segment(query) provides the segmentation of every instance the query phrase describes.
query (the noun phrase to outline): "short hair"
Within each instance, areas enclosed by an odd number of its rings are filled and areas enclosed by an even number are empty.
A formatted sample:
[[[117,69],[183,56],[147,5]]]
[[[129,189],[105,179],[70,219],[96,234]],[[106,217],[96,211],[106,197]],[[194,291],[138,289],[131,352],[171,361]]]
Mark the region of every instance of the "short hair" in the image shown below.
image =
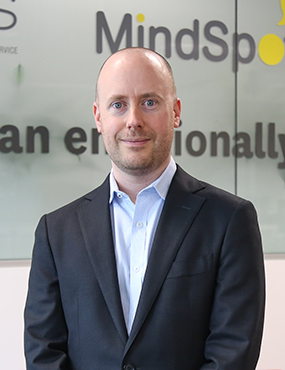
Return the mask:
[[[112,54],[105,60],[100,69],[97,77],[95,91],[95,101],[97,101],[98,95],[98,83],[101,72],[104,66],[109,59],[114,55],[123,51],[128,50],[144,50],[152,53],[158,56],[163,62],[167,69],[168,70],[171,81],[172,88],[174,100],[177,96],[175,81],[174,80],[173,72],[172,68],[170,64],[166,59],[166,58],[157,52],[153,50],[147,48],[139,47],[127,47],[129,48],[124,48],[119,50]]]

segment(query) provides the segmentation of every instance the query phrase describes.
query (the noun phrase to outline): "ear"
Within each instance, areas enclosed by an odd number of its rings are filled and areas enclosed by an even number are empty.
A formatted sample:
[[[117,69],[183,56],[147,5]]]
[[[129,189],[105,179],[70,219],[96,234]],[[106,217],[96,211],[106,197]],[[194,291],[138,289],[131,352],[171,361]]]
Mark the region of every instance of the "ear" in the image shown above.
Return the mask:
[[[181,102],[179,98],[177,98],[174,104],[174,109],[173,107],[174,115],[174,127],[177,128],[178,128],[180,124],[181,108]]]
[[[100,133],[102,132],[102,128],[100,114],[99,107],[98,103],[94,102],[93,107],[93,112],[95,120],[95,122],[98,132]]]

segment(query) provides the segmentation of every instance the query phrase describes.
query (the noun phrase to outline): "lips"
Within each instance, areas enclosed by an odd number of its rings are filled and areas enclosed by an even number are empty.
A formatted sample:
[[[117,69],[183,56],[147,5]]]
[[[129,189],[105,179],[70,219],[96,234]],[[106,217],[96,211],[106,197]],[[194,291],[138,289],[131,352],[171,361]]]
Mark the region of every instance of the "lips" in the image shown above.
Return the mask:
[[[151,135],[146,135],[145,133],[141,133],[137,132],[137,134],[129,135],[126,136],[122,135],[117,135],[117,140],[121,141],[125,143],[135,144],[136,143],[145,143],[150,140],[151,140]]]
[[[150,138],[124,138],[119,140],[126,142],[132,142],[130,143],[137,142],[145,142],[150,140]]]
[[[124,138],[119,140],[123,142],[123,143],[135,146],[143,145],[149,141],[150,141],[150,138]]]

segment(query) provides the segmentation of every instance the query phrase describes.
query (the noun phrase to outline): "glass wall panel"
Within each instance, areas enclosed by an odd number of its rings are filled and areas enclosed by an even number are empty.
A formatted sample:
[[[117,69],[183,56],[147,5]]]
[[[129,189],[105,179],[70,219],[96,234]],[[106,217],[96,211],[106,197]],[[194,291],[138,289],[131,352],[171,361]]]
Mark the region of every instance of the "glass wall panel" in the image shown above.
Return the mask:
[[[284,182],[285,178],[284,67],[285,59],[281,58],[285,25],[278,25],[283,15],[280,0],[270,2],[253,0],[237,3],[226,0],[211,1],[207,0],[179,0],[172,2],[146,0],[140,4],[126,0],[119,2],[97,0],[40,2],[36,0],[17,1],[1,4],[0,13],[0,177],[0,259],[25,259],[31,257],[34,230],[41,215],[56,209],[98,186],[110,171],[110,161],[105,152],[101,138],[96,131],[92,111],[96,77],[101,64],[113,51],[128,46],[148,46],[166,56],[173,67],[178,94],[182,101],[182,123],[175,133],[173,148],[173,157],[185,170],[200,179],[252,200],[258,210],[266,252],[285,252],[285,206]],[[279,62],[273,66],[269,65],[270,58]],[[266,49],[272,45],[277,45],[272,53]]]

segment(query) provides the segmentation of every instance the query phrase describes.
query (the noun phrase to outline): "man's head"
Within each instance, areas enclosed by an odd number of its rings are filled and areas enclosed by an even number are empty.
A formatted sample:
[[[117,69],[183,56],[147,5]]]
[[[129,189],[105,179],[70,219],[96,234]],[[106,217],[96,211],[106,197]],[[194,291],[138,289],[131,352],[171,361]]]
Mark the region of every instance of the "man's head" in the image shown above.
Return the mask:
[[[145,175],[154,172],[163,172],[169,161],[174,127],[178,127],[180,120],[180,102],[176,95],[176,91],[170,66],[167,61],[158,54],[150,50],[141,48],[129,48],[117,52],[107,59],[100,72],[97,83],[96,94],[96,101],[94,105],[94,115],[98,131],[102,134],[106,149],[112,161],[114,171],[119,170],[135,176]]]
[[[103,64],[100,69],[97,80],[96,84],[95,97],[95,101],[97,102],[99,97],[98,94],[98,83],[101,72],[105,65],[112,56],[125,51],[143,52],[144,51],[155,54],[153,55],[157,57],[165,64],[165,66],[169,72],[170,82],[172,87],[173,93],[173,98],[176,99],[177,97],[176,87],[174,79],[173,72],[171,65],[169,63],[163,56],[156,52],[149,49],[137,47],[131,47],[133,48],[122,49],[108,57]]]

